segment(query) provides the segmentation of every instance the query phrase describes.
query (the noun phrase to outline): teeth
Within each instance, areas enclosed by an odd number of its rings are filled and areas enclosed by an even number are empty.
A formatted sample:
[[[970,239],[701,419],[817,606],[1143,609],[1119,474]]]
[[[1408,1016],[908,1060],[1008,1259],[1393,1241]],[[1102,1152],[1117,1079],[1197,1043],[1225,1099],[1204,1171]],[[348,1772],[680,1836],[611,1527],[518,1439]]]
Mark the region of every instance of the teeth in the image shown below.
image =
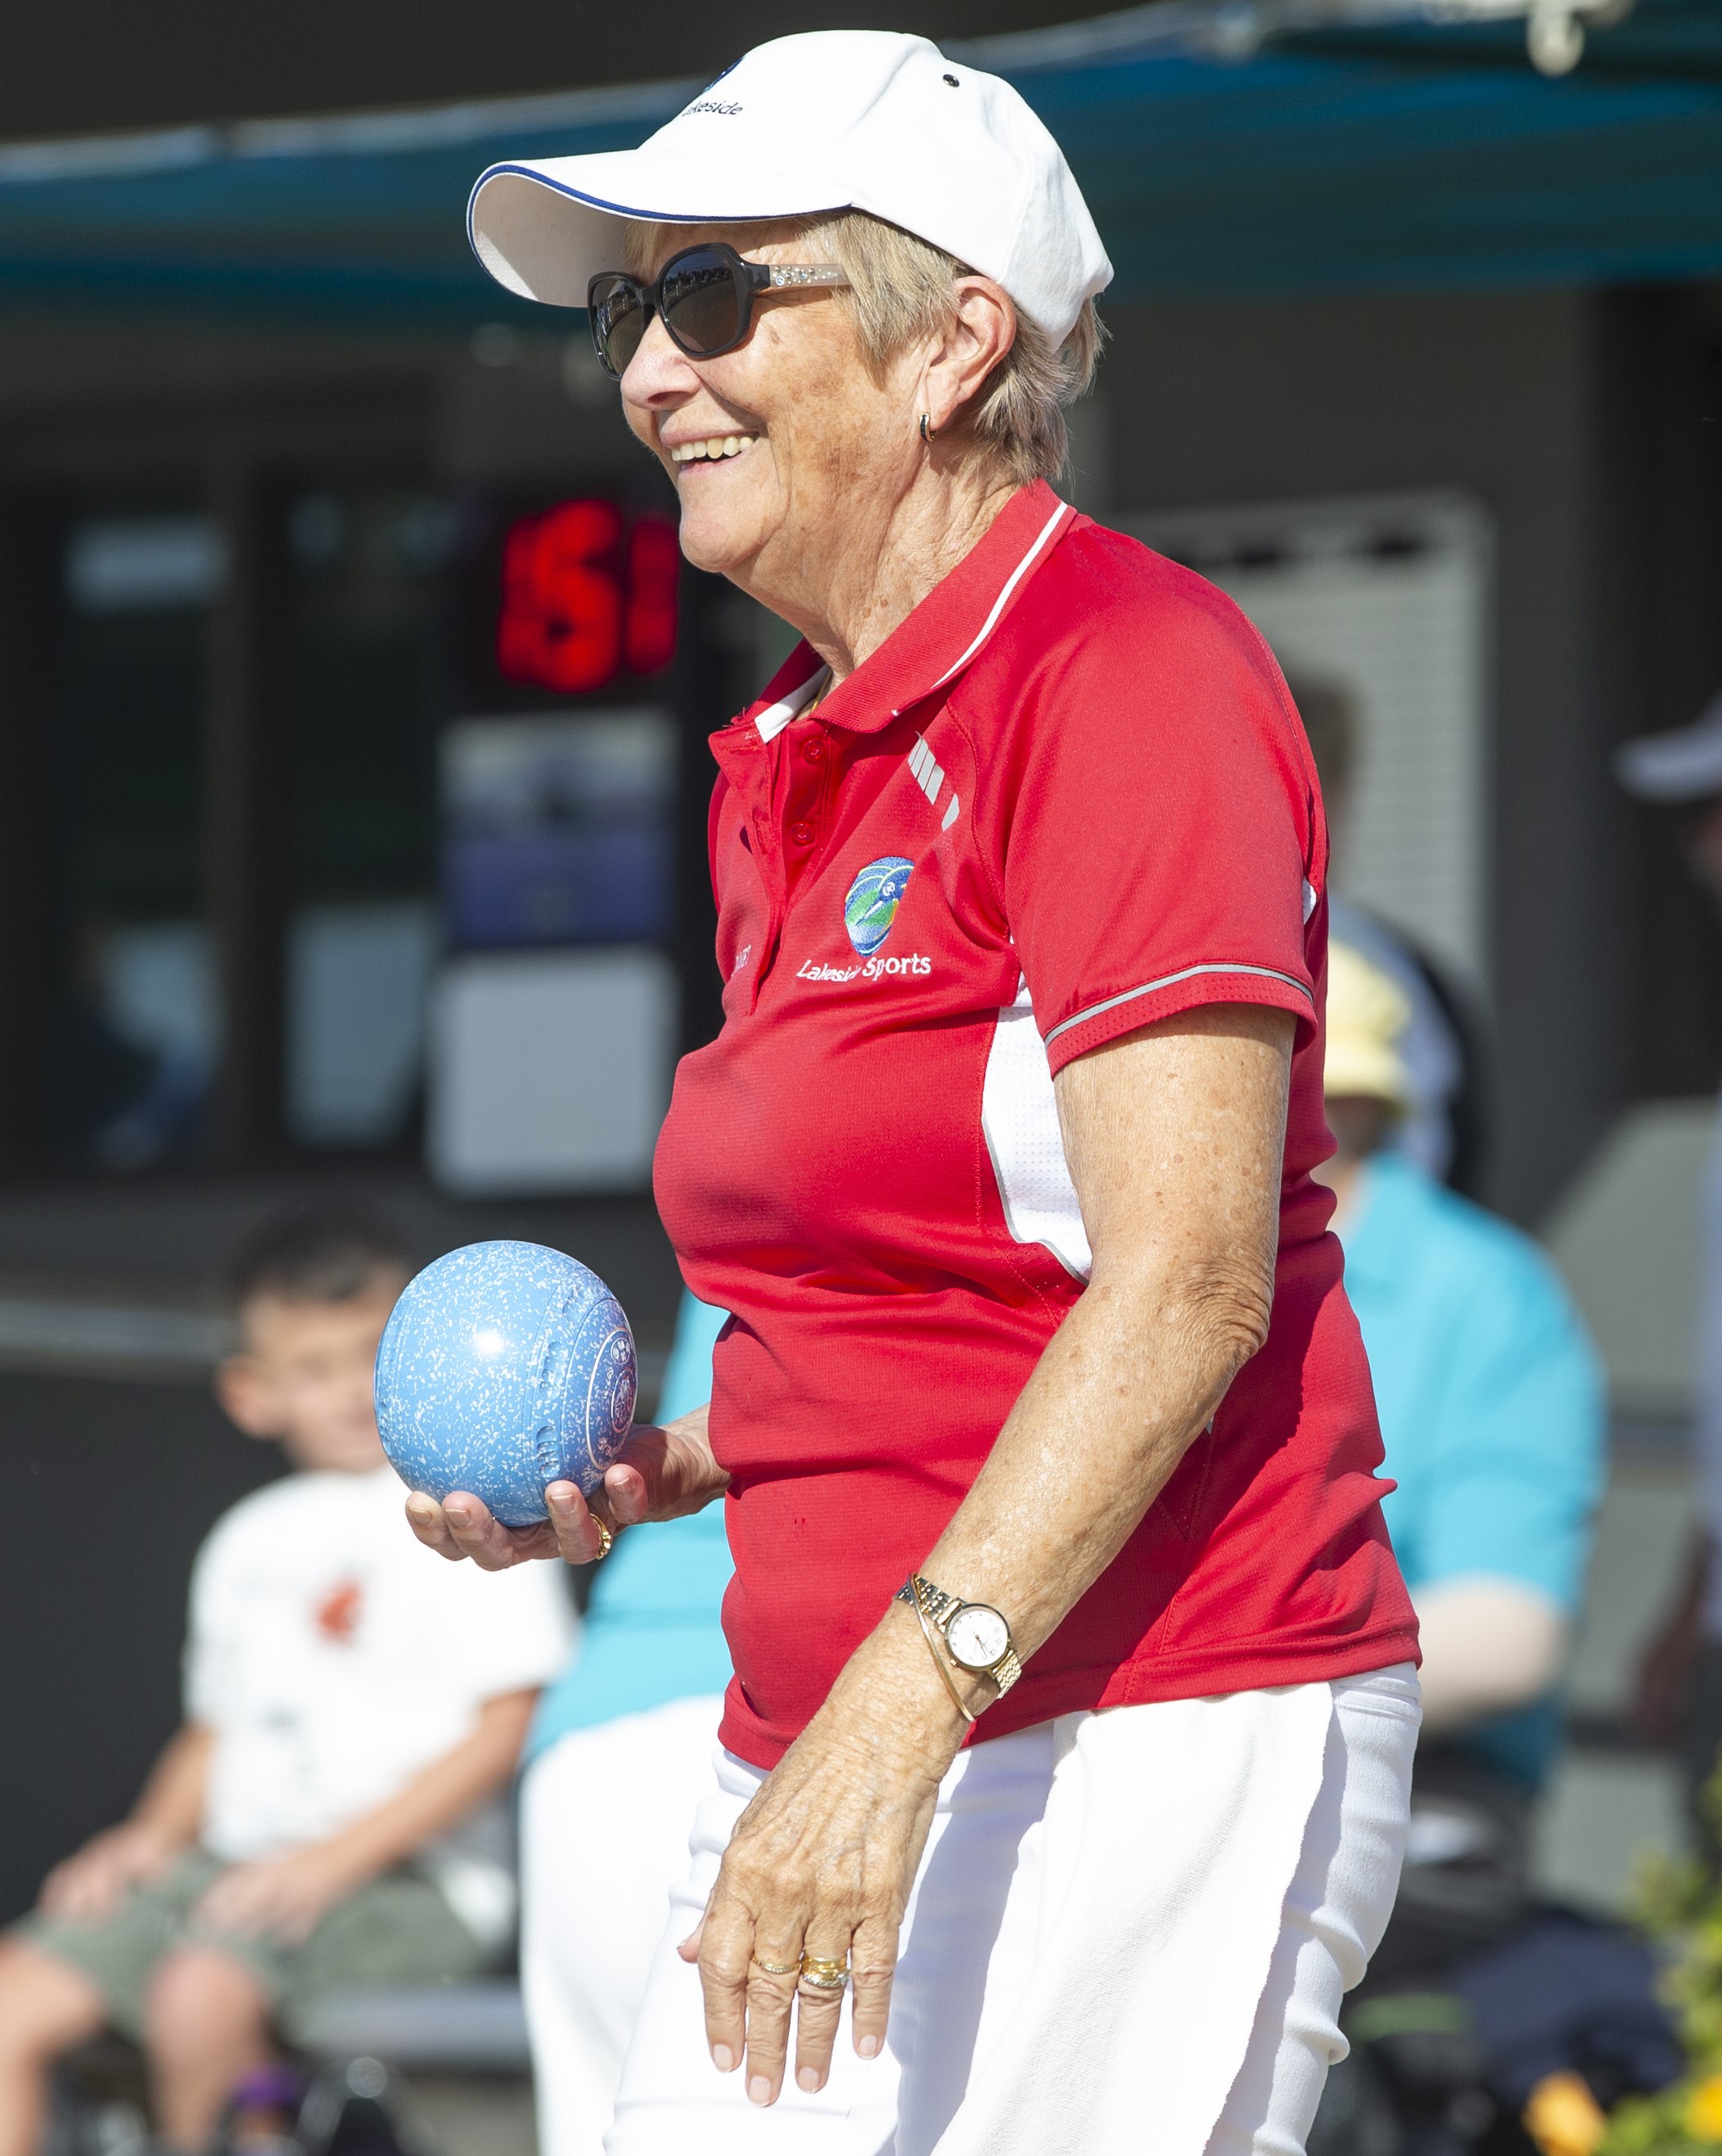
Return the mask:
[[[717,460],[738,456],[753,446],[758,438],[754,436],[730,434],[677,444],[671,451],[672,461],[679,465],[702,459]]]

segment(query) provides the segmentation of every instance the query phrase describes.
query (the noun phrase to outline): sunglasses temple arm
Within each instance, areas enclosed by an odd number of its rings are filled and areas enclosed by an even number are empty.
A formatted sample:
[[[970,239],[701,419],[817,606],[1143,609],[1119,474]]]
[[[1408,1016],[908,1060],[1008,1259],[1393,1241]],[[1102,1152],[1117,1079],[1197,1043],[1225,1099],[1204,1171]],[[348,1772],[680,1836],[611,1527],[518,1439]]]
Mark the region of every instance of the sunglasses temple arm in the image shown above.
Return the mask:
[[[803,286],[844,287],[851,283],[846,274],[837,265],[761,265],[767,267],[766,284],[772,288],[780,289]]]

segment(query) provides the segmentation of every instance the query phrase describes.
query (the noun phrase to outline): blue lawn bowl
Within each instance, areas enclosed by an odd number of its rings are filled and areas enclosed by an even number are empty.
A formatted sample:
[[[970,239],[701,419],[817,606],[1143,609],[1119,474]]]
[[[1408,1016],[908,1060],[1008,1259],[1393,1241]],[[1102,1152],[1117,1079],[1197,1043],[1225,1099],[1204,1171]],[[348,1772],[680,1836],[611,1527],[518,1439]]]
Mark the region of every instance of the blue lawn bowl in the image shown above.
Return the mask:
[[[517,1240],[468,1245],[439,1259],[414,1277],[397,1302],[378,1347],[375,1392],[378,1428],[388,1457],[409,1487],[440,1501],[456,1489],[476,1495],[506,1526],[523,1527],[546,1518],[546,1486],[566,1478],[589,1495],[621,1448],[632,1423],[636,1384],[635,1348],[625,1313],[601,1279],[573,1258],[547,1247]]]

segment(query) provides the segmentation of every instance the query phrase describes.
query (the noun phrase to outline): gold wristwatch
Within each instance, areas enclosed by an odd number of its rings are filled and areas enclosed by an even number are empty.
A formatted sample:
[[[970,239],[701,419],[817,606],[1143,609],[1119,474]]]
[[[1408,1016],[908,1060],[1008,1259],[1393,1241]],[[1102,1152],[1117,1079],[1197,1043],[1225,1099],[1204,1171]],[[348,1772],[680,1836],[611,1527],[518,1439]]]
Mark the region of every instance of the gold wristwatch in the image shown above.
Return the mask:
[[[913,1609],[920,1607],[939,1631],[954,1662],[967,1671],[991,1677],[1001,1697],[1022,1676],[1022,1667],[1013,1645],[1008,1621],[997,1609],[984,1604],[965,1601],[937,1587],[919,1574],[912,1574],[895,1597]]]

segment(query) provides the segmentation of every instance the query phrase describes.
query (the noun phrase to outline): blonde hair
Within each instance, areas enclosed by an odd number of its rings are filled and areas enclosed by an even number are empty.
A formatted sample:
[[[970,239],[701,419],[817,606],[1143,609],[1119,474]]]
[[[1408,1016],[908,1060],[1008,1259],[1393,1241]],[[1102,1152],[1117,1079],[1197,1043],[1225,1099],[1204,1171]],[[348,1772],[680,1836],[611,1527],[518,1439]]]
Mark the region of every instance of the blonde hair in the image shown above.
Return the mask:
[[[852,313],[865,362],[876,382],[905,349],[948,326],[956,317],[954,281],[974,272],[955,257],[897,226],[857,209],[829,215],[748,225],[746,241],[753,244],[792,239],[808,246],[811,258],[834,261],[850,278],[850,289],[834,294]],[[1018,311],[1015,342],[968,405],[943,431],[966,436],[984,455],[1018,483],[1059,477],[1067,464],[1070,444],[1065,408],[1091,388],[1105,332],[1092,299],[1087,299],[1068,336],[1057,346],[1041,326]],[[688,232],[686,227],[640,223],[628,228],[627,258],[637,273]]]

